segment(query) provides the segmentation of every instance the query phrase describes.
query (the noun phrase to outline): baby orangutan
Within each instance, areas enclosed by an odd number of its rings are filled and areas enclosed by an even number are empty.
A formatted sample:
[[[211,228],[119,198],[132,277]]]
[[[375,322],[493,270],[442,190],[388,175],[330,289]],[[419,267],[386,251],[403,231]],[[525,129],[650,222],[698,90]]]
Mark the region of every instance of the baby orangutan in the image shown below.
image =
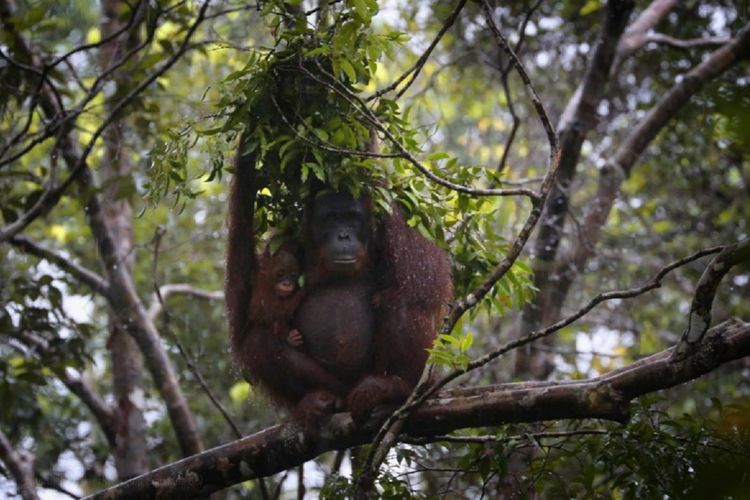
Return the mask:
[[[268,249],[259,259],[259,267],[254,286],[250,306],[250,317],[255,324],[270,327],[273,334],[281,338],[294,348],[303,345],[303,338],[299,331],[290,327],[293,315],[303,296],[298,283],[301,272],[300,262],[290,249],[283,246],[273,256]]]

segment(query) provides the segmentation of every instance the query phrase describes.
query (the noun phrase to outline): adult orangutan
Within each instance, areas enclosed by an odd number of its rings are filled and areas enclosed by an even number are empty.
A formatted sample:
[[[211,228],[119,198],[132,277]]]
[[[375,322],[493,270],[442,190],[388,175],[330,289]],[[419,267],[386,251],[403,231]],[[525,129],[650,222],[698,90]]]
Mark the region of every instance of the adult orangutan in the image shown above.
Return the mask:
[[[250,315],[249,305],[253,292],[251,276],[258,268],[253,230],[253,215],[258,185],[254,157],[247,155],[239,158],[231,187],[229,203],[226,284],[225,289],[230,331],[235,358],[251,377],[276,403],[289,408],[295,417],[314,422],[320,415],[344,408],[359,420],[378,404],[404,400],[418,381],[441,319],[452,297],[452,287],[449,262],[442,250],[406,224],[399,208],[394,206],[391,214],[383,214],[376,222],[368,198],[355,199],[349,193],[320,190],[309,200],[303,233],[303,255],[305,283],[303,300],[296,312],[293,327],[299,330],[303,339],[303,349],[295,349]]]

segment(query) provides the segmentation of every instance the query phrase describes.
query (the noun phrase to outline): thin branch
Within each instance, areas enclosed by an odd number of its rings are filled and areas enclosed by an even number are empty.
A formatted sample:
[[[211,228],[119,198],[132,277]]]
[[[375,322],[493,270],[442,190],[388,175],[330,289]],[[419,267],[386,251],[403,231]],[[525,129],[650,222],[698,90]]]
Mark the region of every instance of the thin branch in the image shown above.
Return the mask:
[[[297,127],[292,124],[281,108],[281,107],[272,92],[270,98],[275,108],[283,122],[296,137],[307,143],[326,151],[349,156],[360,157],[383,158],[402,158],[404,155],[391,153],[382,153],[375,151],[368,151],[352,150],[338,147],[329,141],[324,140],[314,129],[306,124],[303,120],[299,120],[299,124],[303,126],[307,131],[311,133],[316,140],[313,140],[306,136],[301,134]]]
[[[512,69],[511,61],[508,61],[504,66],[500,63],[499,69],[501,76],[501,81],[509,112],[512,118],[512,126],[505,143],[502,155],[497,167],[497,172],[502,172],[505,168],[509,154],[515,140],[521,121],[515,110],[514,102],[512,94],[510,90],[509,81],[510,70]],[[543,1],[544,0],[537,0],[537,2],[528,9],[524,17],[518,30],[518,40],[513,50],[518,54],[525,40],[525,30],[532,17]]]
[[[679,344],[675,350],[675,357],[679,359],[695,349],[695,345],[702,342],[711,322],[712,316],[711,312],[714,299],[721,281],[730,270],[736,265],[750,260],[750,237],[735,244],[726,247],[712,259],[699,280],[695,290],[688,319],[688,325]]]
[[[647,43],[647,34],[657,26],[661,21],[679,2],[679,0],[653,0],[646,9],[645,8],[630,25],[626,31],[617,48],[617,55],[613,63],[611,75],[618,75],[624,61],[631,57],[641,49]]]
[[[679,39],[660,33],[650,33],[646,35],[646,42],[650,42],[654,43],[667,45],[676,48],[685,49],[720,46],[729,42],[731,38],[725,37],[713,37],[686,39]]]
[[[117,119],[117,115],[141,93],[175,64],[184,54],[187,49],[189,42],[197,28],[203,21],[210,0],[206,0],[203,4],[194,23],[191,25],[177,50],[167,61],[127,94],[111,108],[110,113],[94,132],[82,153],[71,154],[70,151],[75,147],[72,142],[67,141],[67,129],[65,125],[78,116],[82,111],[82,104],[93,97],[94,85],[89,96],[83,100],[78,110],[70,114],[54,127],[49,129],[64,132],[62,149],[65,157],[65,150],[69,150],[66,160],[69,164],[70,175],[60,185],[46,193],[44,203],[30,216],[24,219],[24,223],[20,225],[14,225],[12,231],[4,231],[0,236],[6,239],[22,230],[35,219],[51,210],[57,203],[64,193],[83,171],[88,169],[87,160],[97,141],[107,127]],[[43,95],[42,99],[46,102],[45,112],[53,118],[63,112],[61,103],[55,104]],[[126,55],[98,77],[97,81],[102,81],[104,76],[112,72],[120,66],[130,56]],[[32,52],[24,40],[18,37],[17,43],[25,53],[31,56]],[[20,153],[11,158],[1,161],[0,166],[10,162],[19,157]],[[51,83],[45,88],[51,92],[55,90]],[[47,138],[42,136],[39,142]],[[135,48],[129,54],[135,53]]]
[[[210,0],[204,0],[197,15],[174,54],[148,77],[130,91],[117,103],[93,134],[83,152],[78,151],[77,141],[73,138],[69,127],[61,127],[61,151],[70,171],[70,176],[54,191],[59,197],[74,180],[86,194],[85,205],[87,220],[108,275],[113,296],[109,303],[119,320],[136,340],[146,360],[148,368],[163,399],[180,447],[184,455],[196,454],[202,450],[202,444],[195,420],[180,388],[172,364],[163,347],[157,330],[147,317],[145,309],[137,293],[132,277],[119,262],[115,244],[108,223],[104,217],[93,179],[93,175],[87,164],[87,158],[93,149],[97,140],[123,109],[138,95],[175,64],[186,51],[192,37],[204,19]],[[42,94],[42,108],[50,118],[56,116],[60,111],[49,91]],[[31,49],[22,37],[15,32],[17,45],[26,53],[33,56]],[[7,0],[1,0],[0,7],[5,11],[11,8]],[[6,28],[12,30],[13,26],[6,23]]]
[[[87,285],[94,291],[109,299],[110,297],[110,286],[106,279],[82,265],[37,243],[25,236],[21,235],[11,238],[10,243],[25,252],[29,253],[47,261],[55,265],[76,279]]]
[[[211,301],[224,301],[224,291],[202,289],[186,283],[174,283],[159,286],[158,293],[153,294],[147,314],[150,321],[154,322],[163,309],[162,304],[159,299],[161,297],[162,301],[166,302],[171,295],[186,295]]]
[[[435,183],[454,191],[476,196],[515,196],[520,195],[529,197],[535,203],[539,203],[539,194],[532,190],[522,188],[506,189],[477,189],[453,183],[442,178],[435,174],[418,160],[380,121],[361,98],[342,85],[331,75],[319,66],[322,72],[326,73],[331,83],[322,80],[304,66],[300,65],[300,70],[313,80],[344,98],[353,108],[363,116],[367,122],[386,137],[391,144],[400,154],[404,158],[417,168],[423,175]]]
[[[53,68],[73,55],[80,52],[98,48],[107,44],[118,37],[122,34],[129,31],[136,23],[140,16],[140,8],[143,3],[143,0],[138,0],[135,6],[131,7],[132,15],[128,18],[127,22],[114,32],[102,39],[96,42],[84,44],[76,47],[61,55],[45,66],[45,70]]]
[[[370,454],[374,466],[376,458],[384,458],[384,447],[389,446],[393,443],[408,417],[441,388],[457,378],[486,364],[498,357],[512,350],[547,336],[573,323],[603,302],[616,299],[632,298],[659,287],[664,277],[673,270],[697,259],[720,251],[723,247],[715,247],[700,251],[688,257],[679,260],[668,265],[655,274],[651,279],[641,286],[622,291],[614,291],[599,294],[575,313],[545,328],[509,342],[489,353],[468,363],[465,368],[455,370],[433,383],[422,383],[431,380],[426,371],[417,387],[402,406],[392,413],[381,427],[372,443],[380,443]],[[374,469],[371,469],[368,480],[373,480]]]
[[[433,385],[420,399],[424,400],[448,383],[466,373],[482,366],[508,352],[547,336],[573,323],[602,303],[612,300],[633,298],[660,287],[664,278],[674,270],[701,258],[721,251],[724,247],[712,247],[697,252],[689,256],[673,262],[661,269],[652,277],[642,285],[630,289],[605,292],[598,294],[576,312],[544,328],[517,339],[508,342],[502,346],[487,354],[470,362],[465,369],[454,370]],[[421,402],[417,400],[413,403],[417,405]]]
[[[260,6],[257,4],[247,4],[239,7],[229,8],[217,11],[210,14],[206,15],[205,20],[211,20],[231,14],[241,12],[252,10],[259,10]]]
[[[6,435],[0,429],[0,459],[6,466],[17,485],[17,491],[24,500],[38,500],[34,479],[33,466],[33,462],[31,458],[26,452],[22,453],[15,450]]]
[[[161,294],[161,288],[158,284],[157,278],[158,274],[158,259],[161,240],[166,230],[160,226],[157,229],[154,238],[154,245],[152,267],[152,275],[154,292],[163,314],[164,328],[170,336],[177,347],[183,359],[203,390],[234,432],[237,438],[241,438],[243,435],[239,428],[224,406],[214,395],[186,347],[182,343],[177,335],[171,327],[171,316],[165,305],[164,298]]]
[[[117,425],[117,414],[96,390],[84,375],[68,367],[55,370],[55,374],[71,392],[79,398],[92,414],[101,428],[110,446],[114,447],[116,443]],[[32,350],[38,353],[46,353],[49,349],[49,343],[43,338],[31,332],[20,332],[16,338],[25,345],[27,350]]]
[[[396,98],[400,98],[414,82],[429,58],[433,51],[447,31],[453,26],[461,11],[467,2],[467,0],[460,0],[456,7],[446,20],[434,39],[425,51],[412,66],[408,69],[398,78],[388,86],[376,92],[364,100],[367,102],[376,99],[396,89],[407,78],[411,75],[409,80],[399,91]]]
[[[571,437],[601,435],[610,435],[617,432],[604,429],[580,429],[582,430],[551,432],[529,433],[524,434],[507,436],[503,435],[469,435],[465,436],[443,435],[415,438],[408,436],[399,436],[399,442],[416,445],[423,445],[435,442],[443,442],[465,444],[494,444],[529,440],[558,439],[562,439]]]
[[[483,3],[486,20],[498,44],[505,53],[526,87],[538,116],[546,132],[550,148],[549,166],[537,198],[524,225],[501,262],[481,285],[471,294],[461,301],[457,302],[443,324],[442,331],[449,332],[467,309],[481,300],[510,269],[520,254],[538,220],[550,189],[554,181],[559,165],[559,148],[556,133],[544,106],[519,59],[493,20],[491,9],[486,0]],[[371,449],[357,483],[357,496],[361,497],[366,496],[373,486],[376,472],[396,439],[409,414],[423,401],[429,391],[432,367],[427,366],[424,371],[419,382],[405,403],[396,411],[390,415],[373,440]],[[381,126],[381,130],[397,147],[401,147],[402,151],[408,153],[390,134],[388,130]]]
[[[521,335],[540,327],[546,319],[554,317],[555,307],[550,303],[554,297],[555,283],[549,277],[562,240],[570,201],[570,188],[575,177],[584,140],[596,124],[597,116],[596,110],[605,93],[617,48],[633,7],[633,1],[610,0],[607,5],[597,39],[580,85],[568,103],[559,121],[559,131],[561,148],[559,173],[549,195],[549,200],[541,217],[532,253],[535,257],[533,268],[533,286],[539,291],[532,300],[523,307],[520,325]],[[516,370],[527,371],[528,357],[522,354],[516,360]],[[533,373],[538,377],[543,377],[545,373]]]
[[[52,208],[56,202],[53,197],[56,188],[58,165],[58,149],[60,137],[58,137],[54,148],[50,156],[50,170],[45,184],[43,193],[36,201],[33,206],[15,220],[6,226],[0,228],[0,244],[9,240],[20,233],[24,229],[32,222],[42,214]]]

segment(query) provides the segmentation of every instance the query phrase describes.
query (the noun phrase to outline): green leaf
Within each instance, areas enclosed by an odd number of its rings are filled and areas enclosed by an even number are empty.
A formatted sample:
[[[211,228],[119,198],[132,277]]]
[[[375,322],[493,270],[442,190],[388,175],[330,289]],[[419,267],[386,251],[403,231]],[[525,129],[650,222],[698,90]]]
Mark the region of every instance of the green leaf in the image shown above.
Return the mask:
[[[465,352],[469,350],[473,343],[473,334],[469,331],[462,339],[460,345],[460,350],[461,352]]]
[[[579,12],[581,16],[585,16],[595,12],[601,8],[602,8],[602,2],[599,0],[588,0],[581,8]]]
[[[347,77],[350,83],[355,83],[357,80],[357,75],[356,71],[350,62],[346,59],[339,60],[339,65],[341,69]]]

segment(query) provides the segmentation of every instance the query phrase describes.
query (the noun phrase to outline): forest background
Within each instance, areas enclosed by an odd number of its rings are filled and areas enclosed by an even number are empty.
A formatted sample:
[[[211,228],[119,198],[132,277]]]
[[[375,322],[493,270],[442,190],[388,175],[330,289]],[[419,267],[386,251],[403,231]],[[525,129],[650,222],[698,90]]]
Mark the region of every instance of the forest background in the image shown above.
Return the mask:
[[[357,496],[474,498],[508,496],[635,498],[738,495],[750,484],[750,242],[750,2],[740,0],[389,2],[366,0],[291,2],[88,0],[0,0],[0,494],[34,498],[78,498],[112,486],[107,497],[201,495],[216,491],[230,499]],[[290,164],[299,183],[266,191],[257,227],[294,226],[300,220],[278,215],[294,207],[310,178],[368,187],[374,177],[387,184],[371,193],[380,209],[397,199],[407,211],[410,224],[445,248],[452,260],[457,297],[431,358],[441,375],[440,399],[404,408],[386,421],[387,433],[355,428],[345,415],[338,415],[326,426],[326,440],[305,435],[279,417],[232,366],[222,294],[227,184],[248,109],[253,108],[279,57],[318,58],[331,68],[314,91],[346,103],[339,119],[314,122],[330,101],[314,99],[299,117],[274,118],[252,146],[280,154],[279,177]],[[294,163],[301,151],[336,153],[348,159],[333,169],[321,162]],[[371,129],[380,137],[381,157],[360,158],[354,150]],[[290,80],[289,92],[309,92],[310,80]],[[175,461],[223,445],[187,461]]]

